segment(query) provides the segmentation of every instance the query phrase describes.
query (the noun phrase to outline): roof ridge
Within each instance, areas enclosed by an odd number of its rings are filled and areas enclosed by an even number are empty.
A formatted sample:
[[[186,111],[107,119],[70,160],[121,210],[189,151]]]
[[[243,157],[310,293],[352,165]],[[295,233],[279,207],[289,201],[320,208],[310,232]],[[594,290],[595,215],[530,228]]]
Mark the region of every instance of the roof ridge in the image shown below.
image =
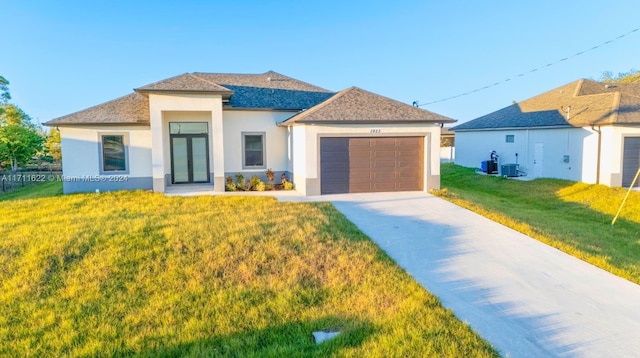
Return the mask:
[[[612,93],[614,93],[614,94],[612,106],[612,123],[616,123],[618,118],[620,102],[621,98],[621,92],[617,91]]]
[[[338,92],[324,101],[314,106],[309,109],[302,111],[281,122],[281,123],[285,123],[290,119],[294,117],[299,116],[296,121],[303,117],[307,116],[318,111],[334,101],[338,98],[342,97],[347,91],[353,89],[354,87],[349,88],[345,89]]]
[[[585,80],[585,79],[580,78],[577,82],[577,84],[572,97],[576,98],[580,96],[579,94],[584,84]]]
[[[335,93],[335,92],[308,82],[297,79],[280,73],[272,70],[267,71],[263,74],[273,73],[279,76],[285,77],[291,80],[293,80],[304,84],[309,86],[314,87],[323,91]]]
[[[133,89],[135,91],[133,92],[138,92],[139,89],[143,87],[147,87],[152,86],[161,82],[167,81],[172,79],[180,77],[186,75],[190,74],[188,73],[181,73],[183,74],[176,75],[169,78],[164,79],[156,81],[152,83],[141,86]]]
[[[220,84],[208,80],[198,76],[194,73],[188,73],[188,75],[196,79],[213,85],[218,86],[225,89],[226,90],[233,92],[233,91],[225,87]]]

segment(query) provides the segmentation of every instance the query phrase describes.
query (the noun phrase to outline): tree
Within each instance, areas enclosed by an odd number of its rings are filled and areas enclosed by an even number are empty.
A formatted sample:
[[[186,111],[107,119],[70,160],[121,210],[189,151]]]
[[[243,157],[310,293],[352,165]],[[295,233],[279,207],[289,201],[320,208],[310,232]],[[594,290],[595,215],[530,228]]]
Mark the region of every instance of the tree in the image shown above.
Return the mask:
[[[606,71],[602,73],[601,80],[602,82],[611,83],[615,82],[620,83],[630,83],[640,81],[640,71],[633,69],[627,72],[621,72],[615,75],[610,71]]]
[[[46,137],[45,150],[50,157],[54,160],[52,161],[59,163],[61,160],[61,142],[60,131],[56,128],[51,128],[48,133]]]
[[[41,150],[44,142],[44,138],[39,132],[37,126],[32,123],[30,117],[18,107],[12,104],[3,104],[0,116],[0,161],[10,164],[13,172],[16,172],[19,166],[25,164]]]
[[[10,94],[8,89],[9,81],[7,80],[2,76],[0,76],[0,104],[6,104],[11,98]]]

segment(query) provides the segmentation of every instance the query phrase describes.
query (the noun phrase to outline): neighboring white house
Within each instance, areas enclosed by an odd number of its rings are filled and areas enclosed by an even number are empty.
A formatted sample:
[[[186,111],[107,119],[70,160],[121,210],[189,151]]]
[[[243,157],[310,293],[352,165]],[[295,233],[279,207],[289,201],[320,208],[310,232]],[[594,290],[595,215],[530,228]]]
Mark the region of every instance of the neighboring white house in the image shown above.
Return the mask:
[[[454,127],[456,142],[456,164],[468,167],[481,167],[481,162],[488,160],[492,151],[496,151],[499,157],[500,164],[518,164],[523,173],[532,178],[547,177],[602,184],[613,187],[630,185],[640,165],[640,83],[603,83],[582,79],[563,86]]]
[[[163,192],[170,186],[194,183],[210,183],[215,191],[225,191],[225,177],[241,173],[248,178],[256,174],[264,180],[268,168],[291,179],[298,191],[305,195],[330,193],[437,189],[440,185],[439,164],[440,127],[444,123],[453,123],[452,119],[353,87],[336,93],[271,71],[263,74],[237,74],[187,73],[135,89],[131,94],[75,113],[51,120],[46,125],[60,128],[65,193],[101,190],[146,189]]]

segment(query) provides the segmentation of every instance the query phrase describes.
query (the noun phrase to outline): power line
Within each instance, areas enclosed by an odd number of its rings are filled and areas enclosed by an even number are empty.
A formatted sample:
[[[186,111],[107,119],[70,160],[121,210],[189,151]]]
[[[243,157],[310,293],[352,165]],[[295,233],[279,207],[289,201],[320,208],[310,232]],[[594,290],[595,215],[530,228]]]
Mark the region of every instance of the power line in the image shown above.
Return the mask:
[[[604,42],[585,50],[576,53],[553,62],[551,62],[543,66],[538,67],[503,80],[466,92],[456,95],[422,104],[417,101],[412,102],[414,106],[419,107],[442,102],[461,97],[485,90],[524,76],[552,66],[591,51],[614,42],[640,30],[640,28],[636,28],[613,39]]]

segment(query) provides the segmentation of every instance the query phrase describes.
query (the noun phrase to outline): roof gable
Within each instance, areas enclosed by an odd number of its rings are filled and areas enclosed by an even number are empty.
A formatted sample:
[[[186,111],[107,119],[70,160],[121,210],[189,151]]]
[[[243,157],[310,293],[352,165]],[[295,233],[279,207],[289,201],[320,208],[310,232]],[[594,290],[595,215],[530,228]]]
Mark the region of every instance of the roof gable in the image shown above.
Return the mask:
[[[291,125],[297,123],[356,123],[409,122],[451,123],[456,121],[447,117],[425,110],[379,95],[372,93],[356,87],[352,87],[339,92],[319,105],[298,114],[284,121],[282,125]]]

